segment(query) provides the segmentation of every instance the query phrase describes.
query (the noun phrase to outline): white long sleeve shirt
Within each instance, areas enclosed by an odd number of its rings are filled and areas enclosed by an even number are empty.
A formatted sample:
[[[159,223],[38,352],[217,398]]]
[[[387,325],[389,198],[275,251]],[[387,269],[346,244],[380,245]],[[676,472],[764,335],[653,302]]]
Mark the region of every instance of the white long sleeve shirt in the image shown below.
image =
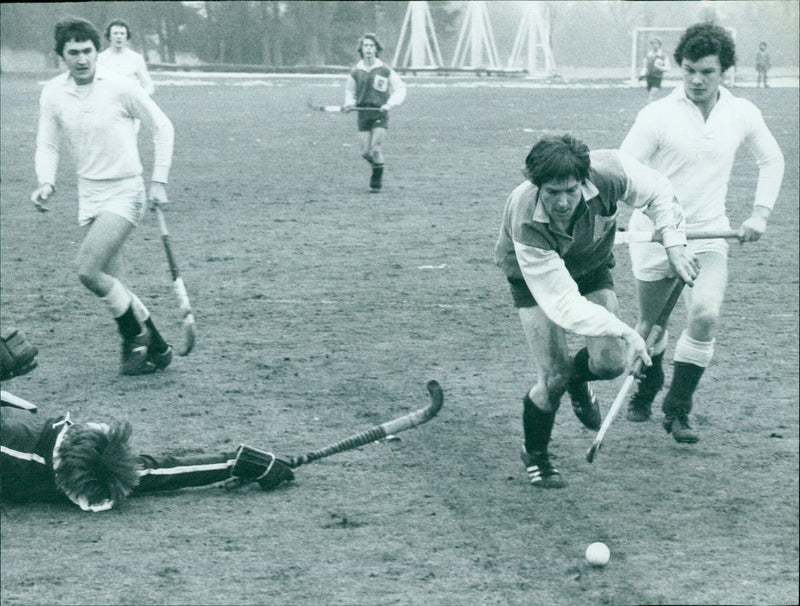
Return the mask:
[[[76,161],[78,175],[89,180],[111,180],[141,175],[143,171],[139,156],[134,119],[139,119],[153,133],[154,153],[153,181],[167,183],[171,164],[174,140],[173,125],[164,113],[138,85],[128,79],[113,75],[98,69],[91,85],[78,86],[67,71],[46,83],[41,93],[35,165],[38,182],[55,185],[61,137],[65,135]]]
[[[154,85],[148,71],[144,58],[138,53],[124,46],[118,51],[110,47],[98,54],[97,65],[109,73],[113,73],[133,80],[138,83],[147,94],[152,96],[155,90]]]
[[[775,139],[766,125],[758,108],[749,101],[732,95],[726,88],[720,87],[720,97],[705,121],[697,106],[686,95],[682,84],[666,97],[649,104],[639,112],[634,124],[619,149],[667,176],[672,184],[677,198],[683,209],[688,227],[705,224],[726,215],[726,195],[736,152],[742,143],[746,144],[754,156],[759,168],[754,204],[772,209],[777,199],[784,171],[784,157]]]
[[[524,280],[535,300],[549,319],[567,331],[590,337],[606,336],[621,337],[628,328],[623,322],[605,308],[590,301],[580,294],[577,281],[593,272],[610,268],[614,266],[613,248],[619,202],[641,209],[652,219],[665,247],[686,244],[685,225],[680,207],[674,198],[672,186],[664,176],[617,150],[596,150],[591,152],[591,166],[589,178],[582,186],[582,198],[570,233],[564,233],[553,226],[545,208],[539,201],[539,189],[527,180],[514,190],[507,200],[500,235],[495,248],[495,263],[502,268],[510,282]]]

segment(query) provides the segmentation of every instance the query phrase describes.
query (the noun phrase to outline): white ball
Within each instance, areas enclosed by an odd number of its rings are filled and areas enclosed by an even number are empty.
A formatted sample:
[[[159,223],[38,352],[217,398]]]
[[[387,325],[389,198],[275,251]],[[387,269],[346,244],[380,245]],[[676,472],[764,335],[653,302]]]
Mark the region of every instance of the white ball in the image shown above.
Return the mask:
[[[596,542],[589,545],[586,550],[585,556],[590,565],[603,567],[608,563],[610,556],[609,548],[603,542]]]

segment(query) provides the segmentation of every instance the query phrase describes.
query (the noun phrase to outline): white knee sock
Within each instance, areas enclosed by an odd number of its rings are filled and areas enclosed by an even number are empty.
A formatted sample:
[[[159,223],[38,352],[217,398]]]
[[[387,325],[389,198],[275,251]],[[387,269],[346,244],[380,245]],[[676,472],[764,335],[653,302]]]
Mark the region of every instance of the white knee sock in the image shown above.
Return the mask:
[[[115,319],[123,315],[131,305],[132,301],[129,291],[125,287],[120,281],[114,278],[112,286],[107,294],[101,297],[107,305]]]
[[[681,335],[676,344],[674,356],[674,361],[681,362],[690,363],[702,368],[707,368],[713,358],[715,339],[707,342],[698,341],[692,338],[684,331]]]

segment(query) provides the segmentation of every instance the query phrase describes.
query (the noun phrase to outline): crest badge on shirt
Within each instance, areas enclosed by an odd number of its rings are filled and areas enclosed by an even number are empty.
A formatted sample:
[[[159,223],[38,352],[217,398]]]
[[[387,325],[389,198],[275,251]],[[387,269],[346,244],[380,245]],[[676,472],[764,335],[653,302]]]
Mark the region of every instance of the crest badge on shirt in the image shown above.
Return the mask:
[[[386,92],[388,89],[388,78],[380,75],[375,75],[373,82],[373,88],[380,92]]]

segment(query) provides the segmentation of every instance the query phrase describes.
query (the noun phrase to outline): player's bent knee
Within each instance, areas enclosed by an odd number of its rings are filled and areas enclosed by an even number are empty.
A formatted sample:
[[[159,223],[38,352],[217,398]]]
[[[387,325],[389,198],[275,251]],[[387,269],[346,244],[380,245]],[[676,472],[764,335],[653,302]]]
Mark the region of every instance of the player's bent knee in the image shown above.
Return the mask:
[[[547,373],[544,380],[544,384],[549,401],[553,402],[557,402],[566,391],[567,385],[569,378],[569,368],[565,366],[564,368],[553,369]]]
[[[698,334],[704,334],[711,333],[718,322],[719,318],[719,310],[704,306],[693,309],[690,318],[689,323],[692,328],[692,332]]]
[[[100,288],[99,281],[99,272],[89,268],[79,268],[78,273],[78,278],[81,284],[89,290],[95,291]]]
[[[601,364],[598,364],[596,368],[592,368],[592,372],[598,376],[602,380],[608,380],[613,379],[621,375],[625,370],[625,365],[623,357],[614,357],[614,359],[605,358]]]

